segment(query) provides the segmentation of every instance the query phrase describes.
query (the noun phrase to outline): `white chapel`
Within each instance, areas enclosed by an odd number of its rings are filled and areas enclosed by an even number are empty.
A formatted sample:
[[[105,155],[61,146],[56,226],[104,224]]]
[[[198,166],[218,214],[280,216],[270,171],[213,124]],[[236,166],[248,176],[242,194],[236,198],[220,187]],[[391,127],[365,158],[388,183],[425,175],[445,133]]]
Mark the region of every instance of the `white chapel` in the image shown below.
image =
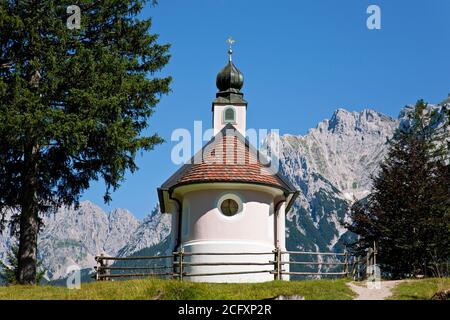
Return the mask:
[[[209,253],[205,255],[187,255],[185,260],[191,262],[186,267],[187,273],[199,274],[188,279],[194,281],[217,282],[256,282],[273,280],[273,275],[268,272],[256,273],[271,267],[262,264],[273,259],[272,251],[277,248],[285,251],[285,225],[286,213],[293,204],[298,192],[288,180],[279,172],[275,172],[261,160],[262,155],[258,151],[246,138],[246,115],[248,107],[241,91],[244,83],[243,75],[234,64],[232,60],[232,51],[230,46],[228,64],[217,74],[216,83],[218,91],[212,105],[212,121],[214,136],[189,162],[185,164],[157,189],[161,211],[172,215],[173,250],[188,253]],[[229,266],[216,266],[214,262],[230,262]],[[260,265],[237,265],[241,262],[262,263]],[[254,255],[233,255],[233,253],[254,253]],[[195,266],[196,263],[210,263],[210,265]],[[219,275],[202,275],[212,273]]]

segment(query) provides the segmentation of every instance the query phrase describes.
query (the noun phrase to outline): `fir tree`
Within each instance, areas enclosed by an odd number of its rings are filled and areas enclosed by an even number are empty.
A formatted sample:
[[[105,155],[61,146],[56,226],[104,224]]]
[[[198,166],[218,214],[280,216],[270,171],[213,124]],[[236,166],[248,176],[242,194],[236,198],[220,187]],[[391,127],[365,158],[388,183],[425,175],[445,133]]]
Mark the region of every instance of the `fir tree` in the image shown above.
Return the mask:
[[[101,179],[106,183],[105,201],[110,201],[110,192],[119,187],[127,170],[134,172],[137,168],[134,157],[138,151],[147,151],[162,142],[161,138],[147,130],[149,119],[162,94],[169,93],[170,77],[159,77],[155,75],[169,62],[168,45],[157,44],[157,35],[150,33],[151,20],[137,18],[147,0],[81,0],[76,2],[81,10],[81,29],[69,29],[66,23],[71,14],[66,11],[73,1],[42,0],[38,1],[0,1],[0,217],[8,210],[15,210],[20,213],[12,221],[19,234],[19,245],[17,281],[22,284],[33,284],[36,280],[36,257],[37,237],[42,215],[54,211],[60,206],[77,204],[81,193],[88,188],[91,181]]]
[[[352,246],[355,252],[361,255],[376,241],[378,249],[378,261],[385,273],[395,278],[418,274],[429,274],[434,267],[450,258],[450,197],[449,150],[447,146],[448,130],[442,118],[443,114],[429,110],[421,99],[416,105],[414,111],[409,114],[409,126],[400,126],[390,143],[389,150],[386,158],[382,163],[378,176],[374,178],[372,193],[363,201],[357,202],[352,208],[352,224],[348,226],[350,230],[359,235],[359,241]]]

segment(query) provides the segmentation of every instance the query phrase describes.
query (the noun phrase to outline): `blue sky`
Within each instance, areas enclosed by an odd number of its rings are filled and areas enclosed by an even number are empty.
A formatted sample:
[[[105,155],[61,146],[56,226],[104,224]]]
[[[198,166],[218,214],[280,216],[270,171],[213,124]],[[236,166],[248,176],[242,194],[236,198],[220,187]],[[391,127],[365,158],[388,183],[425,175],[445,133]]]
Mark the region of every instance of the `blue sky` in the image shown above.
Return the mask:
[[[149,124],[149,133],[158,132],[167,141],[152,151],[138,156],[137,160],[140,170],[133,175],[128,174],[120,189],[113,194],[113,201],[108,205],[103,204],[104,185],[100,182],[93,184],[83,197],[96,203],[105,209],[126,208],[140,218],[148,214],[157,202],[156,188],[176,170],[177,166],[171,163],[170,152],[175,143],[170,141],[172,131],[177,128],[193,130],[194,120],[202,120],[205,127],[211,125],[211,103],[216,94],[215,75],[227,63],[227,46],[225,41],[231,34],[235,39],[233,61],[244,74],[245,80],[243,91],[248,102],[247,126],[251,128],[279,129],[280,133],[302,134],[325,118],[330,118],[334,110],[340,107],[353,111],[371,108],[394,117],[404,105],[413,103],[420,97],[433,104],[442,101],[450,91],[450,25],[448,21],[450,10],[450,0],[415,1],[407,0],[344,0],[285,0],[277,1],[255,0],[160,0],[157,7],[148,6],[141,15],[153,18],[153,32],[160,34],[160,43],[171,43],[172,60],[162,73],[173,76],[172,93],[163,98]],[[367,8],[371,3],[381,7],[381,30],[370,30],[366,28]]]

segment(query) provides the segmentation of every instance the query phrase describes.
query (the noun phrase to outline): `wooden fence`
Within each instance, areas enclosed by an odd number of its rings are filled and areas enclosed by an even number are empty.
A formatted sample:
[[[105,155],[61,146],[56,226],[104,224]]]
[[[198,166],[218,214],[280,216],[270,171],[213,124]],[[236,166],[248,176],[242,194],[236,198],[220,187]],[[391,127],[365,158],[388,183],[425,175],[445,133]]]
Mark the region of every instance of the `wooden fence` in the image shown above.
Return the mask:
[[[375,268],[377,265],[377,258],[378,252],[377,247],[375,241],[372,247],[368,248],[365,256],[358,256],[353,258],[352,269],[352,277],[356,280],[361,280],[366,279],[370,277],[374,277],[376,269]]]
[[[289,275],[291,280],[307,277],[320,277],[324,276],[339,277],[354,277],[358,268],[355,260],[351,258],[347,252],[317,252],[283,251],[276,249],[271,252],[239,252],[235,253],[223,252],[214,252],[196,253],[180,251],[164,256],[109,257],[102,255],[96,257],[97,266],[95,268],[96,273],[95,277],[97,281],[111,280],[115,278],[157,277],[177,279],[181,280],[192,277],[202,277],[226,275],[258,274],[265,273],[272,274],[274,280],[283,279],[283,275]],[[270,254],[274,258],[261,262],[261,258],[256,262],[249,261],[217,262],[192,262],[190,258],[194,256],[218,256],[223,257],[227,256],[242,257],[250,257]],[[190,273],[190,267],[207,266],[211,267],[218,266],[246,266],[245,270],[238,271]],[[248,270],[248,266],[258,266],[257,270]],[[285,260],[288,254],[290,259]]]

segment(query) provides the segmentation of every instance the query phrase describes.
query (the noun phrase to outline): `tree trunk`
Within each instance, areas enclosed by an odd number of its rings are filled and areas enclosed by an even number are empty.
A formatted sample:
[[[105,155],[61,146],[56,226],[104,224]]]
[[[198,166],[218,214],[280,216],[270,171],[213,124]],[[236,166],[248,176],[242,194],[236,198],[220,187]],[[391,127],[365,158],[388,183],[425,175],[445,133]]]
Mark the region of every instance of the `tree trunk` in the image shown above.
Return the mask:
[[[24,158],[24,175],[21,212],[20,219],[20,228],[19,245],[18,260],[17,281],[21,284],[36,284],[37,246],[37,239],[39,227],[38,214],[37,187],[37,169],[38,147],[34,144],[26,150]]]

